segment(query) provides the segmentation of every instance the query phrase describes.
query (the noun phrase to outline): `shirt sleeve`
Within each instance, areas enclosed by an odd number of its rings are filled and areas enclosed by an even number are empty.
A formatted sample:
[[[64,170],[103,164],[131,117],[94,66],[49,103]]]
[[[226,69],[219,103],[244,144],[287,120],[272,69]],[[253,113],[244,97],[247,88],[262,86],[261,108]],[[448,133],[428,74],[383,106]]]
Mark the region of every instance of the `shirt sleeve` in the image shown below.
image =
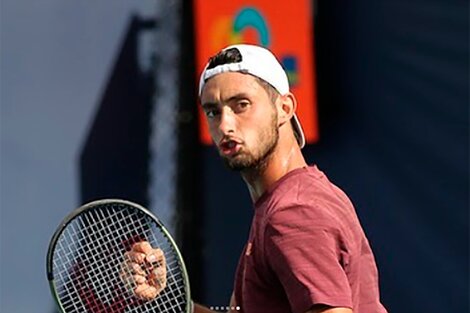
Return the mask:
[[[318,216],[316,208],[309,206],[296,206],[279,210],[271,215],[266,221],[265,236],[265,250],[267,262],[275,273],[283,286],[292,309],[294,313],[303,313],[310,309],[316,304],[324,304],[334,307],[347,307],[352,308],[352,298],[350,286],[344,268],[345,263],[348,259],[346,246],[340,231],[332,220],[327,217]]]

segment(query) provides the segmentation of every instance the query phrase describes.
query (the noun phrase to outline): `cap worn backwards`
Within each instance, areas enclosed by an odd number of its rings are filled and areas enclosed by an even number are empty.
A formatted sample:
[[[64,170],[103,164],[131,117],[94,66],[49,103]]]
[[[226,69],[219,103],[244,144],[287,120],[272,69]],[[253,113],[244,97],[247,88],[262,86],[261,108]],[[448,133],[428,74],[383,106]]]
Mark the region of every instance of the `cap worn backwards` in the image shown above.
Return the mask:
[[[227,63],[216,66],[212,68],[208,68],[208,63],[201,75],[199,83],[199,96],[201,96],[204,86],[208,79],[218,74],[229,72],[238,72],[250,74],[259,78],[268,83],[278,91],[282,95],[289,93],[289,84],[287,76],[281,65],[271,51],[260,46],[244,44],[239,44],[226,47],[222,51],[235,48],[240,52],[241,58],[241,62],[231,63]],[[300,147],[303,148],[305,144],[305,137],[299,120],[296,114],[294,114],[291,121],[297,141]]]

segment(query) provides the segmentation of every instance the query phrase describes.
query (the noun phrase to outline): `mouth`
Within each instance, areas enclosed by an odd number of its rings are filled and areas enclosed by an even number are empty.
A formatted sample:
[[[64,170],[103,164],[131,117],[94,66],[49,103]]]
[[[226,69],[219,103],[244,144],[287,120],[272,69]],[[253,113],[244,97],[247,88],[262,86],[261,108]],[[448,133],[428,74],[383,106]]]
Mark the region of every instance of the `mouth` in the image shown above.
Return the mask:
[[[233,156],[240,151],[241,147],[241,143],[238,142],[233,140],[226,140],[228,141],[223,141],[219,146],[219,150],[223,156]]]

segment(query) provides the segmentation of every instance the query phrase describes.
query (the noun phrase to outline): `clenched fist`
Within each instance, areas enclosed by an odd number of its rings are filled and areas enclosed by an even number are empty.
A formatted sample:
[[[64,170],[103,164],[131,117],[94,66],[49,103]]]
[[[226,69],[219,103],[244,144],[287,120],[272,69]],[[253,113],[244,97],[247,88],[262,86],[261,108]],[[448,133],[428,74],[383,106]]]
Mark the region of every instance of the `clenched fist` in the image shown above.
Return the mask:
[[[166,286],[167,278],[166,261],[162,250],[158,248],[154,248],[146,241],[136,243],[132,246],[131,250],[125,253],[125,259],[121,266],[121,270],[120,275],[127,288],[132,291],[135,296],[146,301],[156,298]]]

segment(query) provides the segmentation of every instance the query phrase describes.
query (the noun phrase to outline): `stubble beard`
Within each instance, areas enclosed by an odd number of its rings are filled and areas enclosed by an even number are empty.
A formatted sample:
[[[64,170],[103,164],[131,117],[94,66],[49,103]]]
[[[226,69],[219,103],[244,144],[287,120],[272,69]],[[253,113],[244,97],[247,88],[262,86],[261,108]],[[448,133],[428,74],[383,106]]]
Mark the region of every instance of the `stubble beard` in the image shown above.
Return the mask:
[[[227,158],[223,157],[224,162],[229,169],[240,172],[261,172],[266,168],[278,143],[279,137],[279,131],[277,125],[277,115],[273,114],[271,118],[271,122],[267,128],[261,131],[256,147],[256,150],[252,151],[242,151],[237,155],[231,158]]]

